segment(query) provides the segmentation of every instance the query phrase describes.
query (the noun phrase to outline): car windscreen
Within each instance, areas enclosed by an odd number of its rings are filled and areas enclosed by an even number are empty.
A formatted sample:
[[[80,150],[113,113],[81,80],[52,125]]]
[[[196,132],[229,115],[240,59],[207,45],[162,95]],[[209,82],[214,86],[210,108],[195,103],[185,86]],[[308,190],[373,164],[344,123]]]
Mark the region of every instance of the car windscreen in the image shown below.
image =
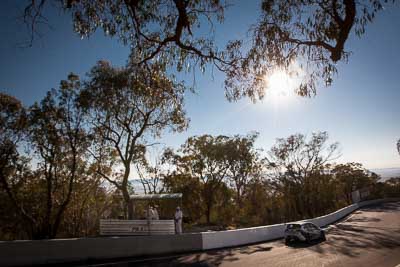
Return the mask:
[[[296,230],[301,228],[301,225],[299,224],[288,224],[286,228],[286,229],[291,230]]]

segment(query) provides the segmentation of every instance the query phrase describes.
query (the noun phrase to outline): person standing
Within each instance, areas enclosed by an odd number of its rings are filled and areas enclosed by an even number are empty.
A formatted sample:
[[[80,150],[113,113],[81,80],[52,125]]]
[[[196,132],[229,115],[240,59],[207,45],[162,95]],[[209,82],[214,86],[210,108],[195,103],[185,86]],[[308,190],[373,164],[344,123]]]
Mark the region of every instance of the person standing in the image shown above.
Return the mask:
[[[148,206],[147,216],[147,220],[153,220],[154,212],[153,208],[152,206]]]
[[[157,208],[159,206],[154,206],[153,209],[153,218],[151,219],[155,220],[159,220],[159,214]]]
[[[175,226],[175,230],[176,234],[181,234],[182,232],[182,222],[183,214],[179,206],[176,208],[175,217],[174,215]]]

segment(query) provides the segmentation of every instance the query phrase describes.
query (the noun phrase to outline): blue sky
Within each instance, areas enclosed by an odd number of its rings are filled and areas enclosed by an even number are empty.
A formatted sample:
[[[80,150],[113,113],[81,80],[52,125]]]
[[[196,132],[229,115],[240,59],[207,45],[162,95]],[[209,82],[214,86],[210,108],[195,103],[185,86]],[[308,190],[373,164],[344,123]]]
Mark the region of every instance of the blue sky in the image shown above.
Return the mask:
[[[312,99],[300,98],[274,103],[268,100],[253,104],[247,98],[231,104],[225,99],[223,85],[224,76],[215,70],[212,78],[208,70],[204,75],[196,74],[197,94],[188,93],[186,99],[186,108],[191,121],[190,128],[185,133],[177,134],[166,133],[161,142],[168,146],[177,147],[185,141],[188,136],[208,133],[232,135],[258,131],[260,135],[257,143],[258,147],[268,150],[278,138],[297,133],[309,134],[314,131],[329,131],[331,142],[338,141],[341,145],[342,157],[337,161],[342,162],[354,161],[362,163],[368,168],[381,168],[400,167],[400,158],[395,147],[396,140],[400,137],[400,55],[398,51],[400,40],[400,4],[379,13],[374,23],[368,25],[366,33],[361,39],[351,36],[346,45],[347,50],[353,51],[348,64],[342,63],[338,65],[339,73],[331,87],[318,89],[318,95]],[[106,37],[100,32],[87,39],[82,40],[72,32],[72,23],[69,16],[60,12],[47,14],[53,29],[43,28],[44,36],[36,40],[32,48],[21,48],[20,44],[29,37],[23,25],[18,19],[22,14],[23,2],[4,0],[0,12],[1,29],[0,56],[0,90],[15,96],[28,105],[41,99],[47,90],[58,86],[60,80],[65,78],[71,71],[83,76],[99,59],[109,60],[113,65],[124,65],[130,50],[116,40]],[[258,1],[248,1],[244,4],[239,1],[227,11],[225,24],[216,28],[216,42],[223,43],[227,40],[246,36],[247,27],[256,21]],[[186,75],[185,79],[192,80],[192,75]]]

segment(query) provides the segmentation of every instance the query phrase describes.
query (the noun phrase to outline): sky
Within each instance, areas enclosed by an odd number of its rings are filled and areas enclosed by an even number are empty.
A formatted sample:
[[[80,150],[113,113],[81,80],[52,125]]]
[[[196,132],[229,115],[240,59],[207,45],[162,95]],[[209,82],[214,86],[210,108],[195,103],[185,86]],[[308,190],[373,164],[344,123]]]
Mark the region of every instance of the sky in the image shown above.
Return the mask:
[[[342,156],[337,162],[359,162],[369,169],[400,167],[400,158],[395,145],[400,136],[400,55],[398,51],[400,40],[400,6],[397,2],[378,14],[375,21],[367,26],[366,33],[360,38],[351,35],[346,44],[346,49],[353,52],[348,63],[339,63],[337,75],[332,86],[318,88],[317,94],[314,98],[280,97],[278,101],[272,101],[270,97],[254,104],[248,98],[232,103],[224,99],[224,74],[209,70],[204,74],[196,74],[197,94],[189,93],[185,97],[187,113],[191,121],[189,129],[183,133],[172,133],[166,132],[159,142],[166,146],[179,147],[189,136],[202,134],[225,135],[245,134],[256,131],[260,133],[256,146],[265,150],[269,150],[276,140],[298,132],[309,136],[312,132],[327,131],[330,137],[329,142],[339,142]],[[16,97],[27,106],[42,99],[49,89],[58,87],[60,80],[65,79],[69,73],[73,72],[83,77],[97,61],[105,59],[117,66],[124,66],[129,54],[129,48],[99,32],[83,40],[72,31],[72,24],[69,14],[49,9],[46,16],[52,28],[42,27],[42,37],[35,40],[32,47],[21,46],[30,37],[21,19],[25,1],[2,0],[0,12],[0,90]],[[222,44],[228,40],[246,37],[249,26],[256,22],[259,1],[237,1],[227,10],[225,23],[216,27],[216,42]],[[192,74],[181,76],[190,82],[194,79]]]

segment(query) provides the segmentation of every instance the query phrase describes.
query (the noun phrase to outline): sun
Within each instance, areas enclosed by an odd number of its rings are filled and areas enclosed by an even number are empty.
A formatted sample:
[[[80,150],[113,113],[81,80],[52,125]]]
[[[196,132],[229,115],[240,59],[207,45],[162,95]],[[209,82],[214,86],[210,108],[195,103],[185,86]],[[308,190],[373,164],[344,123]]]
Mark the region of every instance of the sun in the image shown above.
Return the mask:
[[[295,69],[295,66],[291,66],[287,69],[277,68],[268,73],[264,76],[265,90],[265,96],[266,100],[270,99],[274,102],[286,102],[295,97],[296,94],[295,89],[300,85],[299,76],[299,71]]]
[[[277,70],[272,73],[272,74],[267,81],[268,85],[268,89],[272,91],[271,93],[275,94],[279,96],[287,96],[289,92],[290,86],[291,78],[285,71],[281,70]]]

